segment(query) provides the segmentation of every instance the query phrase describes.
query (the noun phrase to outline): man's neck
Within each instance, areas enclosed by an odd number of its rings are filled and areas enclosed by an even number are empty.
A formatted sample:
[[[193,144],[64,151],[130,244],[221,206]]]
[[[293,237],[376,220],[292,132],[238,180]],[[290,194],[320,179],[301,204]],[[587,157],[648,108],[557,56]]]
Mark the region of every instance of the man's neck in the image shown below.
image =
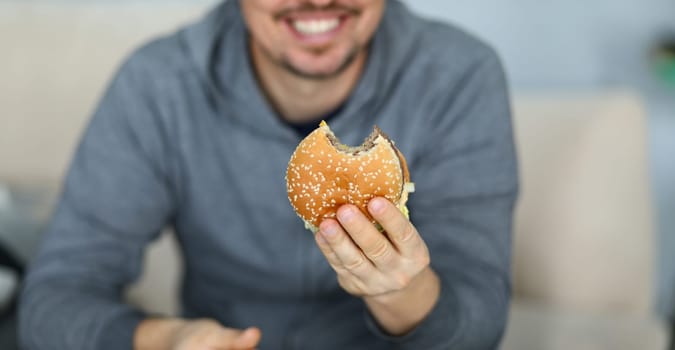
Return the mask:
[[[325,79],[310,79],[299,76],[272,62],[261,52],[252,45],[251,49],[253,62],[259,82],[266,96],[275,109],[285,121],[298,123],[307,122],[317,118],[337,108],[347,99],[358,81],[366,61],[367,55],[365,51],[359,54],[349,66],[337,76]]]

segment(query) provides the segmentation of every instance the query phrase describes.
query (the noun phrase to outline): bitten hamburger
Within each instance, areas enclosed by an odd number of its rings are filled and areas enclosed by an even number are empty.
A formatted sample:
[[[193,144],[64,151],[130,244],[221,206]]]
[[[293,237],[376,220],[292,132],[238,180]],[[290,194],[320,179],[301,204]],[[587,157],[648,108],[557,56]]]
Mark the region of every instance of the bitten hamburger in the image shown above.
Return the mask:
[[[356,206],[375,224],[366,207],[369,200],[375,197],[384,197],[396,205],[408,217],[408,211],[405,205],[408,199],[408,194],[414,191],[414,184],[410,182],[410,177],[405,158],[395,146],[393,141],[376,126],[373,131],[360,146],[352,147],[341,144],[325,122],[321,122],[320,126],[300,142],[290,159],[286,173],[287,191],[290,202],[296,212],[304,222],[306,227],[316,233],[321,221],[327,218],[335,218],[337,210],[340,206],[348,203]]]

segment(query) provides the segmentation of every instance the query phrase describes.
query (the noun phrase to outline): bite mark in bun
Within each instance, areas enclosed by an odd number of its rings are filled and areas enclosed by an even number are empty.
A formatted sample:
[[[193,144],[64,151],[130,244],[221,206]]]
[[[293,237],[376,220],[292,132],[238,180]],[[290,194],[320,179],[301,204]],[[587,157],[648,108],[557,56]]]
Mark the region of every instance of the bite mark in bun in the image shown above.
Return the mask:
[[[369,200],[375,197],[384,197],[396,205],[408,217],[408,212],[405,206],[409,192],[414,192],[414,186],[411,182],[405,158],[395,146],[393,141],[376,126],[373,131],[360,146],[352,147],[342,144],[325,122],[321,122],[320,126],[300,142],[290,159],[286,174],[287,190],[289,201],[308,229],[316,232],[321,221],[327,218],[335,218],[337,210],[340,206],[348,203],[356,206],[375,224],[366,207]]]

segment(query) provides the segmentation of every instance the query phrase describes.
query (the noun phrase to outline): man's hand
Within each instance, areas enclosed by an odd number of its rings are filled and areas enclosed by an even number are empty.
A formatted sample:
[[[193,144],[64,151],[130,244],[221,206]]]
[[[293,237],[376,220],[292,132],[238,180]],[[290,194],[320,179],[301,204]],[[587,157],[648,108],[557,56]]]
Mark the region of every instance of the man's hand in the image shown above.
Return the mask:
[[[414,227],[391,202],[383,198],[375,198],[369,202],[368,208],[371,214],[387,233],[381,233],[354,205],[343,205],[337,212],[338,220],[327,219],[322,222],[316,238],[320,248],[337,274],[340,285],[351,294],[359,296],[377,296],[405,289],[417,275],[429,265],[430,260],[427,246]]]
[[[204,349],[217,350],[252,350],[258,345],[262,333],[256,328],[249,328],[245,330],[241,330],[224,327],[217,322],[209,319],[203,319],[191,321],[176,319],[149,319],[143,321],[137,328],[134,341],[136,350],[200,350]]]
[[[381,233],[354,205],[344,205],[337,211],[338,220],[327,219],[322,222],[316,240],[321,250],[337,274],[340,285],[351,294],[363,297],[370,310],[383,328],[391,334],[404,334],[419,324],[434,306],[440,293],[440,283],[436,274],[429,266],[430,260],[427,246],[410,221],[390,202],[383,198],[375,198],[369,202],[368,209],[373,218],[382,226],[386,233]]]

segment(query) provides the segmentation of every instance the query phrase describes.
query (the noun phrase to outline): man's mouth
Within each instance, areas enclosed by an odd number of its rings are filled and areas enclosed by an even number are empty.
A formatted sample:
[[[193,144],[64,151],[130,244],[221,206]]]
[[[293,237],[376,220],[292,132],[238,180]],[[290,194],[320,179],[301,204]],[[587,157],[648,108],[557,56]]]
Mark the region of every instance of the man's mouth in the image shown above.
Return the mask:
[[[332,8],[328,9],[298,9],[285,11],[277,16],[278,19],[285,23],[288,30],[298,39],[305,43],[313,46],[318,45],[324,45],[335,39],[340,34],[341,30],[359,14],[359,10],[343,8]]]
[[[336,29],[340,24],[340,18],[328,18],[326,19],[320,19],[298,20],[292,20],[291,23],[292,27],[298,32],[305,35],[318,35],[327,33],[332,31]]]
[[[317,46],[322,46],[327,45],[334,40],[341,34],[342,30],[351,20],[352,16],[346,15],[334,15],[310,16],[301,16],[288,18],[285,20],[286,26],[293,36],[302,42],[306,45]]]

